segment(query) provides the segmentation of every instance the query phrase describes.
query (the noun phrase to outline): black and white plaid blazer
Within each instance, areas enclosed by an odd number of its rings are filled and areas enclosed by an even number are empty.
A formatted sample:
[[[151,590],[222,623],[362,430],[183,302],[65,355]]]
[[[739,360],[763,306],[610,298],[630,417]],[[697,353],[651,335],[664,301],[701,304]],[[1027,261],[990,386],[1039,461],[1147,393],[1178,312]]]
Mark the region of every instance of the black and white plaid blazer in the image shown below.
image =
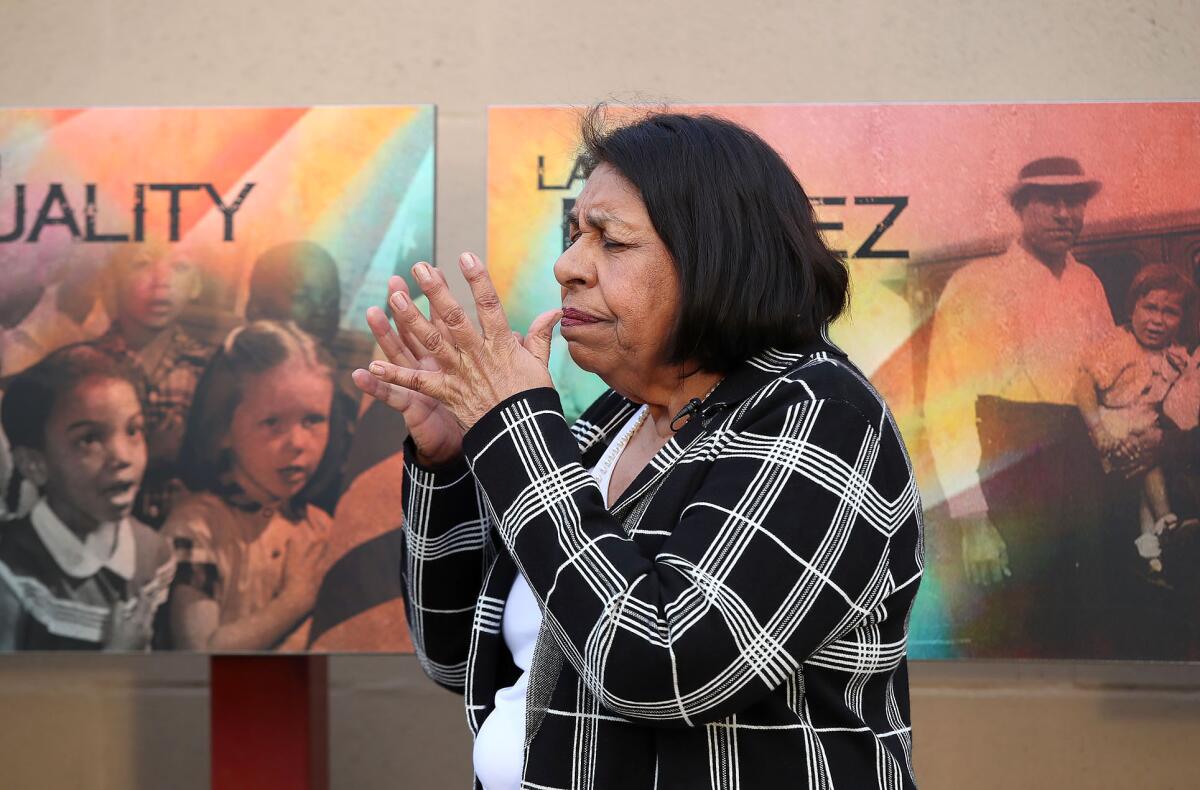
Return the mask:
[[[918,489],[904,444],[881,397],[835,347],[819,342],[797,353],[763,352],[726,377],[705,402],[705,418],[688,421],[608,510],[589,471],[638,406],[610,390],[568,427],[554,389],[526,390],[492,409],[465,437],[463,462],[436,470],[417,466],[409,442],[403,493],[405,540],[402,572],[411,633],[423,668],[439,684],[465,694],[467,719],[474,734],[490,712],[496,692],[520,676],[501,635],[503,607],[517,572],[524,574],[544,614],[528,683],[523,789],[729,788],[914,788],[906,658],[907,623],[923,568],[923,529]]]

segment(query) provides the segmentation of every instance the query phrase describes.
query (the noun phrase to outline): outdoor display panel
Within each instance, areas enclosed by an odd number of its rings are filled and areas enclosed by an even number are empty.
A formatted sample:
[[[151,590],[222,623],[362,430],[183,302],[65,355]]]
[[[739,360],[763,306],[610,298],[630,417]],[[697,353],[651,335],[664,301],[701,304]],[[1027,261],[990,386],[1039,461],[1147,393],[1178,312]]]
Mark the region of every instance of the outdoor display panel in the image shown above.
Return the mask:
[[[850,313],[830,333],[887,399],[912,454],[925,505],[927,565],[911,626],[910,655],[917,658],[980,657],[1197,660],[1200,656],[1200,358],[1195,290],[1200,268],[1200,103],[1088,103],[1078,104],[853,105],[731,105],[675,108],[724,116],[757,132],[785,157],[814,203],[827,242],[844,255],[854,283]],[[568,242],[566,217],[587,176],[577,140],[582,108],[493,107],[489,116],[488,263],[515,328],[560,301],[552,264]],[[573,365],[560,338],[552,354],[552,371],[569,418],[577,415],[605,388],[599,380]],[[636,117],[641,109],[613,109],[613,118]]]
[[[409,651],[398,576],[402,419],[359,398],[348,373],[376,356],[363,312],[384,302],[388,278],[433,255],[435,112],[430,105],[368,107],[0,109],[0,391],[0,650]]]

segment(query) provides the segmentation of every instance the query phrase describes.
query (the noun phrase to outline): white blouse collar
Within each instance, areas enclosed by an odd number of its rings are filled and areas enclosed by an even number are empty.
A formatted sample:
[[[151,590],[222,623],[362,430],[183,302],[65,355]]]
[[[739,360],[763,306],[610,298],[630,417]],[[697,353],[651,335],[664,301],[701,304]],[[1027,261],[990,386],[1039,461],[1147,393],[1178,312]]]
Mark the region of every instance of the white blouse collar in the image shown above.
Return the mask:
[[[80,579],[89,577],[106,567],[125,580],[133,579],[136,563],[136,553],[131,525],[128,518],[114,524],[104,524],[81,541],[58,517],[43,497],[34,507],[30,515],[32,526],[44,545],[56,562],[67,575]],[[112,540],[115,530],[115,546]]]

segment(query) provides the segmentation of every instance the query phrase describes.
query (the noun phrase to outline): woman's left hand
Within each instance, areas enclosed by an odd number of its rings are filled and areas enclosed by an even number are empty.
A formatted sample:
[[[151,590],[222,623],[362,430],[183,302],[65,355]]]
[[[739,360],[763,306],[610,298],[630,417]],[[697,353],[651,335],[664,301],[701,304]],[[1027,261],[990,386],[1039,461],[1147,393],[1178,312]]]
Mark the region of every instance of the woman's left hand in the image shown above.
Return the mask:
[[[512,395],[534,388],[553,386],[548,367],[552,329],[562,315],[559,309],[548,311],[535,318],[523,340],[511,329],[497,293],[481,260],[468,251],[458,261],[474,298],[479,326],[475,326],[451,294],[445,281],[423,262],[413,267],[413,274],[445,326],[445,334],[417,310],[403,292],[393,293],[391,305],[396,321],[421,341],[438,362],[441,370],[433,371],[403,367],[384,361],[373,361],[367,370],[380,380],[430,396],[444,404],[468,430],[487,412]]]

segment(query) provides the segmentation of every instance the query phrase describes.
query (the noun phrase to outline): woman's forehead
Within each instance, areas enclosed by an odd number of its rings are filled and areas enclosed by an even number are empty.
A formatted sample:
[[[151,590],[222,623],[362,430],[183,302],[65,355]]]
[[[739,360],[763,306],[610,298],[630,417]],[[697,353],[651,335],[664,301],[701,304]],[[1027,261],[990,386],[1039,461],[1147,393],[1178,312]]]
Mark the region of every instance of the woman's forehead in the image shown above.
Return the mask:
[[[570,213],[570,217],[574,221],[600,227],[611,224],[635,225],[648,217],[644,203],[637,188],[616,170],[602,163],[591,175]]]

